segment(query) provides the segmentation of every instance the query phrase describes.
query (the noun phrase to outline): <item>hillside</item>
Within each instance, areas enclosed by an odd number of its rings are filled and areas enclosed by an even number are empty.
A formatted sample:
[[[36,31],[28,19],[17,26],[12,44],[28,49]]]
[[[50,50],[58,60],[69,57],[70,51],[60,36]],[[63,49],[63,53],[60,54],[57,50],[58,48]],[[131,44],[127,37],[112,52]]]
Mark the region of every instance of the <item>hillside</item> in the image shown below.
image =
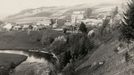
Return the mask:
[[[33,18],[38,18],[37,22],[39,20],[43,20],[40,18],[47,19],[55,17],[60,18],[65,18],[71,15],[73,12],[74,11],[86,10],[87,8],[91,8],[95,14],[97,12],[101,13],[100,12],[100,11],[104,13],[104,12],[108,12],[117,5],[110,3],[112,4],[104,4],[92,5],[92,6],[89,4],[83,4],[72,6],[64,7],[66,6],[60,7],[42,7],[33,9],[29,9],[23,10],[20,12],[16,14],[8,16],[5,20],[6,21],[12,22],[23,21],[25,22],[27,19],[33,20]],[[107,10],[108,9],[110,10]]]
[[[120,53],[115,52],[115,49],[119,46],[120,42],[119,40],[118,42],[118,32],[115,32],[113,37],[112,40],[108,41],[108,42],[101,45],[100,45],[94,53],[90,55],[88,55],[84,58],[88,58],[78,67],[77,66],[76,73],[75,75],[132,75],[134,74],[133,71],[134,66],[133,64],[133,60],[129,62],[126,62],[126,59],[125,54],[127,49],[124,48],[127,48],[125,47],[122,49],[126,49],[123,52],[123,50],[119,52]],[[95,64],[99,62],[104,62],[103,65],[98,65],[98,66]]]

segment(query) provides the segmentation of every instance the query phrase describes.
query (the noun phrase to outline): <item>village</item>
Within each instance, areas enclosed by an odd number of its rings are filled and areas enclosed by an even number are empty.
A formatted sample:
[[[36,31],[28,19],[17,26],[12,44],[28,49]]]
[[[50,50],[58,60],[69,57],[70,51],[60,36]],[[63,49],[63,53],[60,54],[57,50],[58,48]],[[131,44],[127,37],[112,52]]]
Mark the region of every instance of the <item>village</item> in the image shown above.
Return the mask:
[[[74,31],[73,30],[73,29],[78,30],[79,27],[82,22],[86,25],[87,28],[98,28],[102,26],[104,21],[107,18],[105,17],[110,17],[109,21],[111,21],[108,23],[112,25],[108,26],[112,28],[113,26],[112,24],[115,20],[116,17],[116,21],[118,20],[119,22],[121,18],[121,14],[117,14],[116,16],[116,14],[118,10],[118,7],[114,7],[116,8],[111,9],[111,11],[106,13],[101,13],[97,12],[100,13],[95,15],[96,16],[90,15],[93,13],[91,9],[89,8],[85,9],[87,10],[79,11],[75,11],[71,14],[73,15],[69,15],[70,17],[70,19],[66,19],[62,18],[65,16],[58,17],[54,17],[45,19],[40,19],[39,21],[31,22],[5,22],[1,23],[1,32],[2,30],[9,31],[20,30],[24,31],[29,29],[32,28],[31,30],[36,31],[42,30],[43,29],[52,28],[52,29],[61,31],[65,29],[70,30]],[[113,17],[114,15],[115,17]]]
[[[25,9],[15,14],[7,16],[4,20],[0,20],[0,75],[134,75],[133,65],[134,67],[134,37],[133,30],[134,32],[133,23],[134,15],[133,17],[134,0],[130,2],[123,3],[114,1],[101,3],[97,4],[97,0],[93,2],[96,5],[92,5],[92,0],[90,4],[80,4],[72,6],[43,7],[39,7],[30,9]]]

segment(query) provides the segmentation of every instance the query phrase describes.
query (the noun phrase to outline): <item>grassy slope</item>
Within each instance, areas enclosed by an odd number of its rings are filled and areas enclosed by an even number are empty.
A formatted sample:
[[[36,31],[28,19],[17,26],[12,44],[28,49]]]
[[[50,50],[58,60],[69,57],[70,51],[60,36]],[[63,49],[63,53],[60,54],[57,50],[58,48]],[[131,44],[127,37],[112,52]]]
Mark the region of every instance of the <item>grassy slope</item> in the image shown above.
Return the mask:
[[[8,75],[8,72],[12,69],[13,69],[22,62],[26,60],[27,57],[22,55],[12,54],[0,53],[0,75]]]
[[[127,65],[125,61],[125,58],[124,53],[118,54],[114,52],[114,50],[119,43],[118,38],[119,37],[116,37],[114,38],[110,41],[105,44],[103,44],[85,61],[76,69],[78,69],[76,75],[90,75],[88,74],[93,75],[129,75],[129,72],[128,71],[132,68],[133,64],[131,64]],[[101,61],[105,61],[105,64],[96,69],[90,68],[89,65],[93,65],[94,62],[99,62]],[[115,33],[115,36],[117,36],[116,34],[118,33]]]
[[[12,62],[13,63],[16,65],[17,65],[26,59],[27,57],[22,55],[12,54],[0,53],[0,65],[2,66],[3,65],[8,67],[6,68],[10,68]]]
[[[51,72],[55,72],[55,68],[54,70],[53,65],[47,62],[41,62],[43,63],[39,62],[35,62],[29,63],[30,62],[25,62],[16,67],[15,72],[10,75],[49,75],[50,70]],[[53,74],[51,75],[56,75],[54,74]]]
[[[113,48],[116,46],[117,43],[118,45],[117,41],[114,41],[114,42],[103,45],[98,48],[91,56],[90,58],[89,56],[89,59],[83,63],[80,67],[82,68],[83,67],[90,66],[88,65],[95,63],[93,62],[106,61],[105,65],[107,66],[103,66],[106,68],[109,68],[114,66],[111,64],[115,64],[110,62],[112,61],[113,63],[115,59],[114,60],[115,57],[116,56],[117,56],[114,52]],[[88,67],[84,70],[87,70],[85,74],[84,73],[83,71],[82,73],[83,70],[79,72],[78,71],[79,75],[86,75],[84,74],[88,75],[90,73],[94,73],[92,72],[96,70],[93,70],[93,71],[88,68],[90,67]],[[104,70],[104,67],[103,70],[102,68],[103,72],[106,72],[104,71],[109,69],[106,69]],[[113,55],[114,57],[112,57]]]

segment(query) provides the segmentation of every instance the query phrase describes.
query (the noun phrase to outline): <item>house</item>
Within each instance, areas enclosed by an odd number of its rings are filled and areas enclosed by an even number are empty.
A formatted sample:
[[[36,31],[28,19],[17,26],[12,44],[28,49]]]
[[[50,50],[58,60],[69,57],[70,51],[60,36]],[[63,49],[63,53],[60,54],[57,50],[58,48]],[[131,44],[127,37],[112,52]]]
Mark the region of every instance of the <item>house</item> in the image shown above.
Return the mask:
[[[40,25],[49,26],[51,22],[49,19],[45,19],[45,20],[38,21],[36,24],[36,25]]]
[[[84,17],[85,11],[74,11],[71,17],[71,20],[73,21],[71,21],[74,26],[76,23],[80,23],[82,19],[83,21]]]
[[[86,19],[81,21],[83,22],[88,26],[86,27],[91,26],[101,26],[103,23],[103,19]]]
[[[10,23],[8,23],[3,26],[3,27],[6,31],[10,31],[12,29],[13,25]]]
[[[63,24],[66,26],[71,26],[73,24],[69,21],[67,21]]]

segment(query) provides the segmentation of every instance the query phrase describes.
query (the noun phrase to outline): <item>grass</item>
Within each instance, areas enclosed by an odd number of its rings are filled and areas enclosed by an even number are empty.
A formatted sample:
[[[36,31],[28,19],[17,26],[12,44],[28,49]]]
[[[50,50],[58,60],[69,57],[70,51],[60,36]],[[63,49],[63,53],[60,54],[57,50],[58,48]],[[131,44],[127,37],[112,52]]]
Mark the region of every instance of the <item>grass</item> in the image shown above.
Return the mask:
[[[122,69],[125,68],[129,68],[125,66],[127,66],[126,63],[122,62],[124,59],[124,55],[123,53],[119,54],[115,53],[114,50],[120,42],[119,43],[118,39],[120,35],[119,32],[115,31],[111,32],[113,33],[104,36],[103,38],[107,38],[105,39],[101,39],[102,44],[100,45],[99,46],[91,55],[89,54],[81,60],[83,62],[75,69],[77,69],[76,74],[77,75],[87,75],[92,74],[99,75],[103,74],[101,75],[108,75],[106,74],[112,75],[116,73],[120,73],[119,72],[121,73],[118,75],[122,75],[123,74]],[[101,61],[105,61],[105,64],[102,66],[98,68],[97,69],[97,70],[92,69],[94,68],[89,68],[91,67],[89,66],[94,64],[92,63],[99,62]],[[79,64],[79,62],[76,62],[76,64]],[[111,37],[111,39],[108,38]],[[126,73],[125,75],[127,75]]]
[[[36,62],[31,62],[33,63],[25,62],[27,63],[23,63],[16,68],[14,73],[11,75],[50,75],[48,74],[53,75],[57,75],[55,70],[56,70],[53,66],[53,65],[47,62],[38,63]]]
[[[8,72],[13,69],[18,65],[27,59],[27,57],[22,55],[12,54],[0,53],[0,75],[8,75]]]
[[[0,49],[3,50],[22,50],[35,49],[39,49],[43,48],[47,45],[50,45],[56,37],[61,36],[59,35],[64,35],[64,33],[53,30],[43,30],[39,31],[31,31],[29,35],[27,31],[10,31],[8,32],[4,31],[0,31]]]
[[[0,32],[0,49],[3,50],[1,49],[8,50],[15,49],[13,50],[21,49],[25,49],[23,50],[30,49],[38,49],[43,48],[43,47],[40,42],[41,41],[37,41],[38,38],[39,40],[42,36],[42,32],[40,31],[41,32],[34,31],[33,30],[29,36],[26,31],[11,31],[7,32]]]
[[[16,65],[20,64],[22,61],[26,60],[27,57],[22,55],[12,54],[0,53],[0,58],[1,62],[0,60],[0,66],[4,65],[2,66],[8,66],[9,69],[10,67],[12,62],[13,63]]]
[[[110,55],[115,55],[114,59],[117,55],[114,54],[114,50],[113,50],[119,42],[117,42],[118,39],[120,35],[118,31],[119,30],[115,30],[115,31],[107,33],[106,33],[102,36],[99,31],[96,33],[98,34],[93,37],[89,38],[87,38],[87,37],[80,34],[70,34],[68,39],[69,39],[67,47],[65,46],[67,49],[67,50],[71,51],[71,55],[74,57],[75,61],[73,61],[73,69],[72,66],[66,66],[66,68],[69,68],[65,71],[63,72],[67,73],[64,75],[68,75],[68,74],[70,70],[71,73],[72,69],[78,70],[77,71],[73,71],[77,73],[72,75],[89,75],[87,74],[92,73],[91,71],[95,71],[96,73],[96,71],[92,69],[90,71],[88,65],[89,66],[91,65],[95,62],[98,62],[103,61],[110,60],[112,60],[107,57],[113,57]],[[63,56],[58,56],[64,61],[63,57],[64,57],[65,53],[63,54],[61,55]],[[112,61],[109,62],[108,66],[107,67],[112,67],[112,66],[110,66],[109,65],[109,64],[111,65],[111,64]],[[88,52],[85,55],[87,56],[83,56],[83,52]],[[66,51],[65,47],[63,50]],[[68,71],[68,70],[70,67],[71,69]],[[100,69],[96,68],[98,69],[96,70],[100,70]],[[101,71],[102,70],[104,69],[101,69]],[[116,61],[115,59],[114,61]],[[102,65],[101,67],[103,67]],[[89,50],[86,50],[87,49]],[[75,58],[76,57],[78,58]]]

